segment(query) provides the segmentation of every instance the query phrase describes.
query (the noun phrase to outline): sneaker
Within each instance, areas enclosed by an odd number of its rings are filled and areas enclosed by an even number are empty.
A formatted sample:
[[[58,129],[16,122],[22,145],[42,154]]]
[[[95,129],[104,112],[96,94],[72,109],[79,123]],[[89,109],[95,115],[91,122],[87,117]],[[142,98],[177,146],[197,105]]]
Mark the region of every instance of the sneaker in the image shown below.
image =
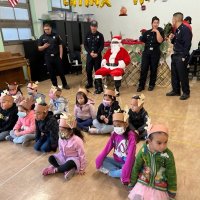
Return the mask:
[[[14,138],[9,135],[5,137],[6,142],[7,141],[9,141],[13,142]]]
[[[91,134],[98,134],[98,129],[96,128],[89,128],[89,131],[87,131]]]
[[[43,169],[42,174],[42,175],[46,176],[51,174],[55,174],[56,172],[56,168],[54,166],[50,165],[49,167]]]
[[[68,181],[74,176],[76,169],[74,168],[66,172],[64,172],[64,177],[66,181]]]
[[[103,167],[101,167],[101,169],[100,167],[98,171],[102,172],[104,174],[109,174],[109,170]]]
[[[25,147],[29,146],[31,141],[29,140],[25,140],[22,144],[23,147]]]

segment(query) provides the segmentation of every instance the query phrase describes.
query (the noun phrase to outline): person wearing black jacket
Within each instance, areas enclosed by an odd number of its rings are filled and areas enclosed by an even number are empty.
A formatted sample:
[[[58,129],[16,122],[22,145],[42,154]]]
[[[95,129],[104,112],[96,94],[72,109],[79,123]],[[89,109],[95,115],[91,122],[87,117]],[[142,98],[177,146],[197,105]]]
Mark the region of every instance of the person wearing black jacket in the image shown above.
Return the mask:
[[[139,86],[137,90],[137,92],[140,92],[145,89],[145,86],[148,73],[150,66],[150,77],[149,86],[148,90],[151,91],[154,89],[157,77],[157,70],[161,54],[160,48],[160,44],[163,42],[164,38],[164,31],[163,29],[159,27],[159,18],[155,17],[153,17],[152,20],[152,29],[149,30],[145,32],[144,33],[140,38],[141,41],[145,43],[145,47],[143,52],[142,55],[141,71],[140,75]]]
[[[84,47],[87,52],[86,70],[87,74],[87,83],[85,87],[88,89],[93,87],[93,79],[92,77],[93,67],[96,72],[101,67],[101,63],[102,57],[101,53],[104,47],[104,39],[103,34],[97,31],[98,25],[97,21],[93,20],[91,23],[90,28],[91,29],[89,33],[86,35],[84,43]]]
[[[173,16],[173,24],[176,29],[175,34],[171,34],[169,37],[171,40],[172,44],[174,44],[174,54],[172,55],[171,72],[171,77],[172,91],[166,94],[166,96],[179,96],[181,95],[181,87],[183,93],[181,97],[180,98],[180,100],[185,100],[189,98],[190,96],[190,89],[189,84],[188,69],[187,67],[189,59],[189,52],[191,47],[192,35],[190,28],[183,24],[183,14],[181,13],[175,13]]]
[[[114,130],[113,121],[113,115],[114,111],[116,111],[120,110],[120,107],[118,101],[116,101],[115,92],[116,91],[108,90],[109,89],[105,90],[103,98],[103,101],[99,106],[97,113],[97,117],[94,121],[93,119],[93,126],[96,128],[90,128],[89,131],[90,134],[105,134],[110,133]]]
[[[34,149],[37,151],[45,152],[56,151],[56,150],[58,146],[59,132],[59,126],[57,121],[54,117],[52,112],[48,112],[48,107],[46,103],[42,103],[40,104],[36,104],[35,108],[36,126],[36,136],[35,140],[36,142],[34,146]]]
[[[146,129],[148,125],[148,121],[149,117],[147,112],[143,107],[144,102],[139,103],[141,99],[141,96],[137,95],[135,96],[133,96],[131,102],[131,109],[129,109],[129,128],[135,132],[138,136],[138,140],[143,140],[145,139],[147,135],[147,131]]]
[[[0,104],[0,141],[4,141],[6,136],[8,136],[10,131],[12,130],[16,123],[18,119],[18,114],[17,116],[18,110],[16,104],[15,105],[13,97],[8,95],[3,95],[5,94],[1,93],[0,102],[1,106]]]

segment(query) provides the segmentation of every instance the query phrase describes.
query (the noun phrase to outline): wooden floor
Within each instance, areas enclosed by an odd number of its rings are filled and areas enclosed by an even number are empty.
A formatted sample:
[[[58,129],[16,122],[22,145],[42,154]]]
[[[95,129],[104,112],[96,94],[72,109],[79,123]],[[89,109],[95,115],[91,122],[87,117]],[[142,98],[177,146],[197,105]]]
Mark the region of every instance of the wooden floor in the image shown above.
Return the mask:
[[[53,176],[43,177],[41,174],[41,170],[48,165],[47,159],[50,154],[39,154],[34,151],[32,146],[24,148],[20,145],[15,145],[8,142],[4,142],[0,143],[0,200],[81,200],[106,200],[110,199],[121,200],[127,199],[128,191],[126,187],[121,184],[119,180],[111,178],[96,171],[95,166],[95,158],[104,146],[109,136],[90,136],[85,134],[86,141],[85,146],[88,163],[85,177],[76,176],[68,182],[64,182],[63,174],[57,174]],[[146,100],[145,107],[151,117],[153,122],[162,122],[168,125],[170,130],[169,148],[173,151],[176,162],[178,178],[178,189],[177,200],[200,200],[200,176],[198,176],[200,168],[200,82],[195,81],[191,81],[191,98],[187,101],[180,101],[177,96],[169,98],[164,95],[170,88],[157,88],[152,92],[145,91]],[[72,75],[67,77],[72,89],[69,91],[64,91],[64,95],[70,100],[70,110],[73,111],[73,107],[75,100],[75,94],[80,84],[81,76]],[[122,106],[130,103],[130,98],[137,88],[133,87],[123,88],[119,100]],[[51,83],[48,81],[40,83],[39,91],[47,95]],[[91,97],[96,101],[96,106],[98,106],[103,96],[101,95]],[[142,143],[137,145],[137,150],[141,147]]]

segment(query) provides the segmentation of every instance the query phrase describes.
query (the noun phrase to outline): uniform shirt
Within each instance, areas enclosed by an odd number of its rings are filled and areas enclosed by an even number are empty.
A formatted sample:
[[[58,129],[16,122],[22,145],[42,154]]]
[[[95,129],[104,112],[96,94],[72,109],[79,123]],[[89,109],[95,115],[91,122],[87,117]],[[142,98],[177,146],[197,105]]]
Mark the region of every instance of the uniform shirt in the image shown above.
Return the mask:
[[[143,34],[144,35],[140,37],[140,40],[145,43],[145,50],[149,51],[158,50],[160,46],[161,42],[160,44],[157,40],[156,33],[151,31],[153,30],[151,29],[147,31]],[[158,27],[158,30],[163,38],[164,38],[164,32],[162,28]]]
[[[174,44],[174,52],[176,53],[183,54],[183,58],[187,57],[189,55],[190,47],[191,49],[192,33],[191,31],[186,25],[182,24],[176,29],[175,33],[175,37],[171,40],[172,44]]]
[[[94,34],[90,31],[86,36],[84,44],[85,49],[88,53],[89,54],[93,51],[99,55],[101,55],[101,53],[104,47],[104,39],[103,34],[102,34],[99,32],[98,31],[95,33]]]
[[[54,33],[52,33],[49,35],[48,36],[45,32],[39,39],[38,42],[38,46],[41,46],[45,44],[45,43],[49,43],[51,45],[48,48],[44,50],[45,55],[49,55],[53,54],[55,55],[59,55],[59,45],[62,45],[62,40],[60,36]]]

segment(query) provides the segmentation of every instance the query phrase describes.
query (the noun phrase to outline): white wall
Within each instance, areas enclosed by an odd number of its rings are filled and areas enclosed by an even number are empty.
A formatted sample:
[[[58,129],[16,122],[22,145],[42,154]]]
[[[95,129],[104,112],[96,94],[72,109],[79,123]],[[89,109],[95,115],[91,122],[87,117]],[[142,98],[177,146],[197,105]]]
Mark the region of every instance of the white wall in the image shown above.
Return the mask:
[[[192,23],[193,31],[193,49],[196,49],[199,41],[200,41],[200,27],[199,18],[200,14],[199,12],[200,4],[200,0],[169,0],[166,2],[162,2],[162,0],[158,0],[155,2],[152,0],[148,3],[148,2],[145,3],[147,7],[146,11],[141,11],[140,7],[139,5],[135,6],[133,4],[133,0],[111,0],[112,4],[111,8],[106,7],[100,8],[96,8],[96,6],[87,8],[85,7],[78,7],[72,10],[77,12],[85,14],[90,13],[95,14],[95,18],[99,23],[99,30],[103,33],[106,40],[110,39],[110,30],[114,34],[118,34],[121,32],[124,38],[132,38],[137,39],[140,34],[140,30],[143,28],[150,29],[151,18],[154,16],[158,16],[160,19],[160,26],[163,27],[165,23],[171,22],[172,15],[176,12],[182,12],[185,16],[190,15],[193,19]],[[128,17],[118,17],[121,6],[125,6],[128,10]]]

